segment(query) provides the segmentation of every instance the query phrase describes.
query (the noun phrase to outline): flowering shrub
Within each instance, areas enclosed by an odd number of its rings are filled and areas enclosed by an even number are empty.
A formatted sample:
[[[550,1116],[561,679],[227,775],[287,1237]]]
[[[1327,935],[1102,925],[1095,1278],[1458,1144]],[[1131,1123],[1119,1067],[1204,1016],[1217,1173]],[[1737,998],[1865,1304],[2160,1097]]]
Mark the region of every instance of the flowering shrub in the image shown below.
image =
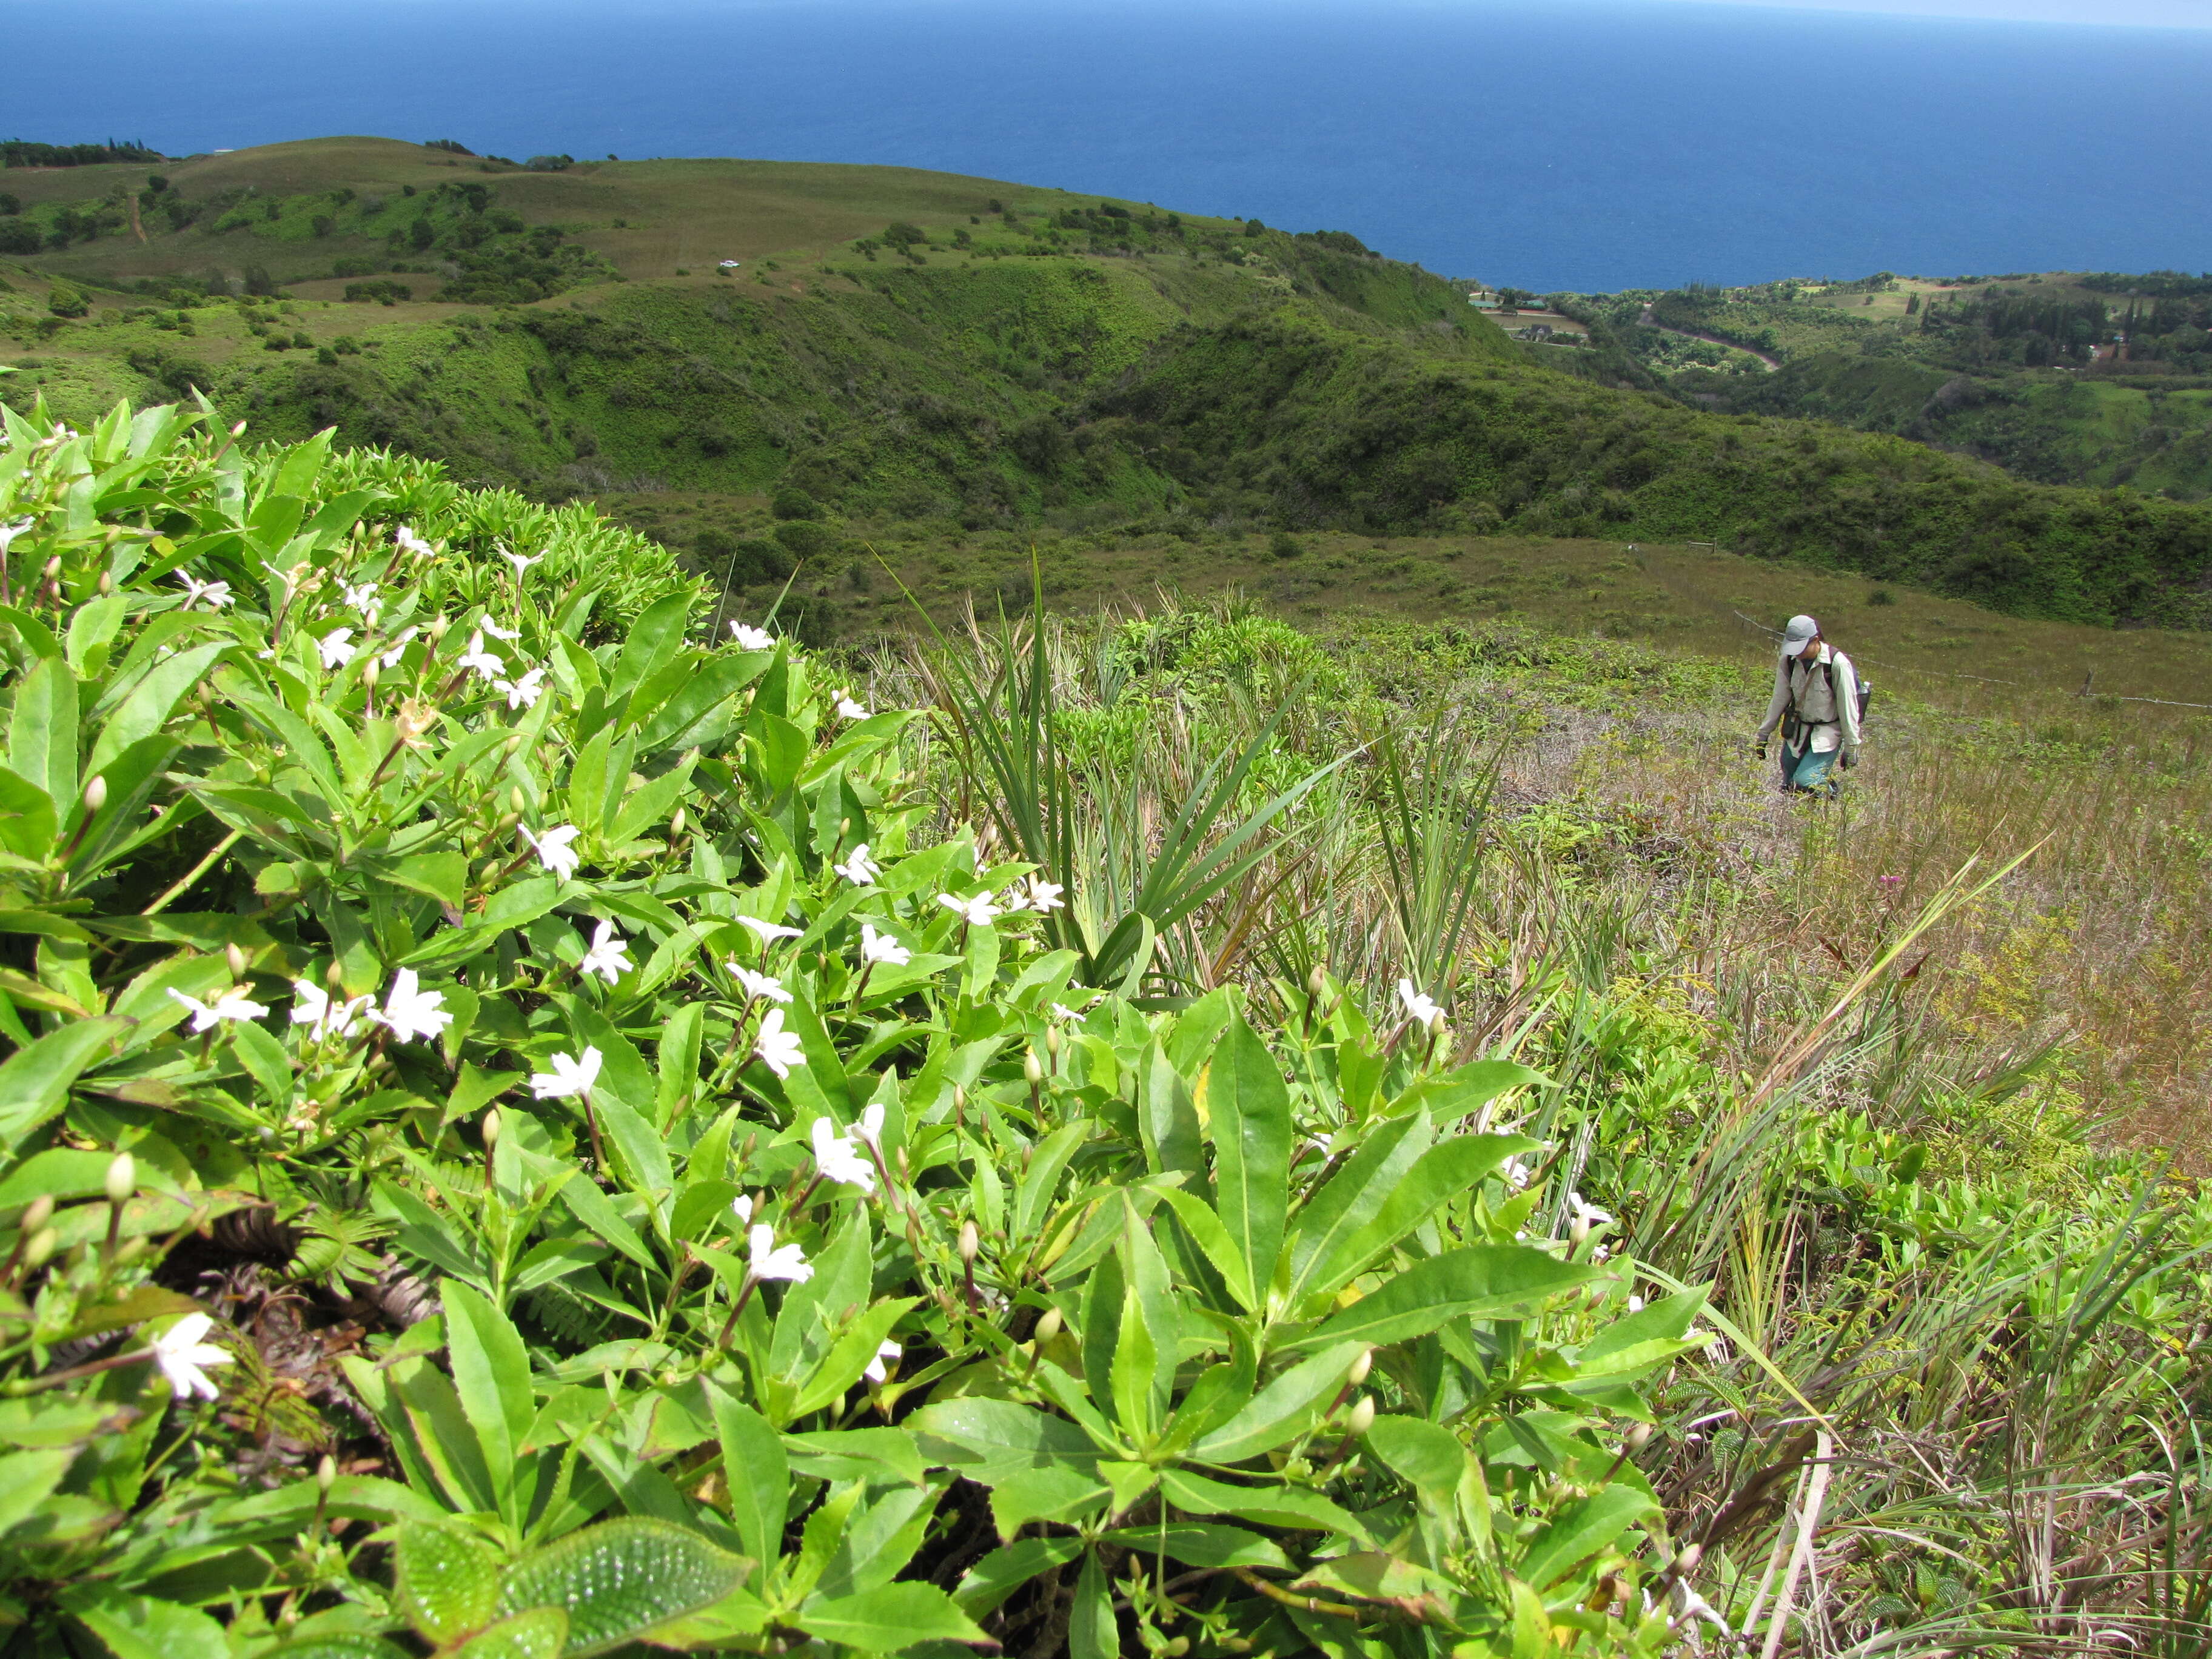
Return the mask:
[[[1635,1458],[1652,1413],[1638,1385],[1705,1346],[1697,1291],[1643,1298],[1609,1215],[1577,1204],[1548,1237],[1529,1175],[1549,1151],[1509,1130],[1538,1074],[1453,1050],[1443,1008],[1407,981],[1380,1026],[1327,977],[1281,993],[1294,1017],[1263,1032],[1227,990],[1163,1012],[1079,980],[1079,953],[1052,944],[1065,887],[959,835],[921,845],[899,710],[873,711],[750,621],[707,640],[696,587],[675,578],[607,616],[590,521],[476,498],[422,505],[386,464],[332,457],[321,441],[246,457],[185,410],[118,410],[82,436],[10,416],[0,468],[0,678],[9,706],[0,788],[0,1253],[1,1594],[21,1652],[592,1655],[639,1640],[691,1650],[1167,1652],[1648,1650],[1702,1609]]]

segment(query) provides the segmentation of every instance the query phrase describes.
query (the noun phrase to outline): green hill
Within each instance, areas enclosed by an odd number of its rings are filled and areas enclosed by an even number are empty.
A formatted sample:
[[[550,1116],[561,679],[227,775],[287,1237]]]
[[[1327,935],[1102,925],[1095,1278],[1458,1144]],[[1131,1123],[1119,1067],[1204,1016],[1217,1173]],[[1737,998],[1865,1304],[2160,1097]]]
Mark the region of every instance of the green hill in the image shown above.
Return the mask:
[[[1850,283],[1778,283],[1746,289],[1705,289],[1566,297],[1570,308],[1599,324],[1607,343],[1656,374],[1676,396],[1714,410],[1812,418],[1902,435],[1991,463],[2032,482],[2112,488],[2192,501],[2212,495],[2212,280],[2168,274],[2052,273],[1936,282],[1881,275]],[[1770,374],[1754,351],[1780,368]]]
[[[2212,511],[2161,500],[2040,487],[1887,433],[1691,406],[1663,392],[1607,325],[1593,347],[1522,344],[1469,310],[1453,286],[1334,232],[1307,233],[916,170],[736,161],[506,162],[385,140],[331,139],[168,163],[9,171],[17,263],[0,271],[0,330],[17,342],[9,395],[82,419],[119,397],[207,392],[222,414],[274,439],[335,427],[343,439],[445,459],[460,476],[555,498],[694,492],[727,499],[726,527],[696,550],[741,579],[776,580],[798,559],[814,581],[856,534],[916,550],[977,532],[1145,525],[1187,538],[1268,529],[1692,541],[1923,585],[2018,612],[2092,622],[2203,622]],[[1815,334],[1891,328],[1833,311]],[[770,538],[769,498],[781,491],[787,524]]]

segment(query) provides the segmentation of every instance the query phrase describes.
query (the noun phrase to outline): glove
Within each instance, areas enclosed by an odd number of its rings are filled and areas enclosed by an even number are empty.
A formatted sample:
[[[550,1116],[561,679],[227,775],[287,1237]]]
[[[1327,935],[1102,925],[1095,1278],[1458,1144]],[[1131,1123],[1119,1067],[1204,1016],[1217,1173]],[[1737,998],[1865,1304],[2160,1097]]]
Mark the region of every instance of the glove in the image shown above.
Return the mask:
[[[1763,762],[1768,758],[1769,744],[1765,740],[1758,740],[1755,745],[1755,750],[1757,760]]]
[[[1858,757],[1856,751],[1850,751],[1844,754],[1840,758],[1840,769],[1845,770],[1852,769],[1858,763]]]

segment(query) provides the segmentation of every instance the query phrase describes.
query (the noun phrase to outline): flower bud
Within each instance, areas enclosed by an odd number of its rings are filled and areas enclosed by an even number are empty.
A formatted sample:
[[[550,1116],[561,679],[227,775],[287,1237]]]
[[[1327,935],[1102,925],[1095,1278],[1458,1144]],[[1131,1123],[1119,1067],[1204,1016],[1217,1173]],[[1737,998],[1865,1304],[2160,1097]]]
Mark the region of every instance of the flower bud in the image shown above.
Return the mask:
[[[1639,1422],[1632,1425],[1625,1437],[1626,1448],[1631,1454],[1638,1453],[1649,1443],[1653,1433],[1652,1425]]]
[[[148,1241],[141,1236],[122,1240],[117,1248],[112,1259],[112,1264],[118,1266],[127,1265],[146,1253]]]
[[[1347,1437],[1356,1439],[1364,1437],[1373,1424],[1376,1413],[1373,1397],[1363,1395],[1353,1405],[1346,1420],[1345,1432]]]
[[[1589,1222],[1585,1218],[1578,1216],[1571,1225],[1569,1235],[1570,1246],[1578,1249],[1588,1239],[1591,1230]]]
[[[1364,1384],[1371,1370],[1373,1363],[1373,1349],[1369,1348],[1363,1351],[1348,1369],[1346,1377],[1346,1386],[1357,1389]]]
[[[27,1270],[35,1270],[42,1267],[53,1256],[59,1246],[60,1239],[58,1230],[48,1224],[32,1236],[25,1248],[22,1261]]]
[[[501,1133],[501,1115],[496,1107],[487,1109],[483,1115],[481,1129],[482,1139],[488,1153],[495,1150]]]
[[[1676,1557],[1670,1570],[1678,1577],[1686,1577],[1695,1571],[1702,1558],[1702,1545],[1693,1542],[1684,1548]]]
[[[370,1056],[365,1068],[369,1074],[378,1074],[388,1069],[392,1063],[388,1056],[380,1051]]]
[[[315,1478],[319,1492],[326,1498],[337,1479],[337,1466],[333,1456],[326,1452],[319,1461]]]
[[[1327,973],[1325,963],[1316,963],[1308,975],[1306,984],[1310,997],[1317,1000],[1325,993],[1327,982]]]
[[[1024,1064],[1024,1075],[1026,1082],[1033,1088],[1042,1081],[1043,1069],[1033,1048],[1025,1054]]]
[[[371,655],[368,659],[362,672],[361,678],[364,686],[372,691],[380,678],[380,659]]]
[[[527,803],[526,795],[520,785],[511,787],[508,799],[510,810],[518,814],[523,813],[526,810]]]
[[[1048,1028],[1045,1039],[1048,1054],[1056,1063],[1063,1046],[1061,1034],[1057,1027]]]
[[[87,814],[96,813],[101,810],[108,796],[108,787],[104,774],[93,776],[84,787],[82,798]]]
[[[44,575],[50,580],[58,579],[62,568],[63,562],[59,555],[54,555],[49,561],[44,569]]]
[[[119,1207],[132,1196],[137,1188],[135,1159],[127,1151],[118,1152],[108,1166],[105,1179],[105,1190],[108,1203]]]
[[[687,819],[685,809],[679,805],[672,817],[670,826],[671,838],[680,837],[684,833]]]
[[[963,1263],[972,1265],[978,1253],[980,1246],[980,1235],[975,1222],[971,1219],[963,1223],[958,1237],[958,1251]]]
[[[1035,1340],[1041,1345],[1050,1341],[1059,1334],[1063,1326],[1063,1317],[1057,1307],[1047,1309],[1037,1321],[1034,1332]]]
[[[98,592],[104,598],[112,592],[113,583],[112,574],[109,571],[104,570],[100,574],[98,583]]]
[[[55,1201],[51,1194],[40,1194],[27,1206],[19,1221],[19,1231],[25,1237],[34,1235],[46,1226],[55,1209]]]
[[[248,964],[246,954],[240,945],[234,941],[226,946],[226,962],[234,981],[243,981]]]
[[[442,639],[451,626],[451,619],[442,614],[433,619],[427,630],[428,638],[434,648]]]
[[[335,958],[326,969],[324,976],[327,985],[334,989],[342,989],[344,983],[343,972],[341,965]]]

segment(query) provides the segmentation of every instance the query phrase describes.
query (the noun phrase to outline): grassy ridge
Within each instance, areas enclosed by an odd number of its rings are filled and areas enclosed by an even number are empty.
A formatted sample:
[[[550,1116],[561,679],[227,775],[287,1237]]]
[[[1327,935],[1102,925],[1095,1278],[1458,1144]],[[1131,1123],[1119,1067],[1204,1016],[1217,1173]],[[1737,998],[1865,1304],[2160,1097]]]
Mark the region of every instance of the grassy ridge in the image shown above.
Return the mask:
[[[0,324],[28,345],[20,390],[79,420],[117,395],[206,388],[222,410],[280,438],[333,426],[343,439],[449,459],[464,477],[555,496],[677,489],[750,497],[787,483],[847,514],[960,532],[1158,516],[1194,535],[1207,526],[1696,541],[1936,588],[2008,611],[2093,623],[2204,623],[2212,510],[2165,501],[2036,487],[1901,438],[1786,419],[1723,416],[1611,383],[1643,375],[1617,343],[1571,351],[1519,345],[1469,312],[1448,284],[1334,234],[1298,234],[933,174],[738,162],[627,163],[542,173],[503,170],[415,146],[348,140],[193,162],[136,206],[140,227],[172,197],[222,209],[145,240],[83,206],[69,209],[88,233],[0,294]],[[157,276],[72,301],[64,273],[118,283],[147,261],[186,270],[216,243],[340,259],[354,242],[410,269],[374,280],[391,306],[343,303],[335,276],[281,298],[193,304],[185,285]],[[696,228],[751,219],[757,237],[848,236],[835,252],[787,246],[737,275],[676,276],[629,246],[617,205]],[[72,184],[47,175],[28,215],[57,224]],[[1886,385],[1835,392],[1904,407],[1913,391]],[[1894,330],[1835,311],[1831,332]]]

